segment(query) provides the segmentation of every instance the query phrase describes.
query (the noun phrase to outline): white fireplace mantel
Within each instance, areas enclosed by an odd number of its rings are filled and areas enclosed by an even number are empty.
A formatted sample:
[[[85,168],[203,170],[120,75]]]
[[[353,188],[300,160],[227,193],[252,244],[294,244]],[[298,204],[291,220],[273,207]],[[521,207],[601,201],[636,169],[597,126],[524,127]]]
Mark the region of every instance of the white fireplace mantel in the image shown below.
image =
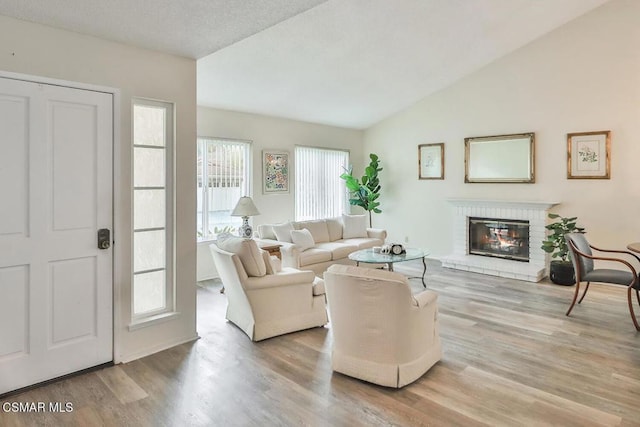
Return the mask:
[[[535,282],[540,281],[546,274],[548,255],[541,249],[541,245],[546,235],[547,214],[549,209],[560,203],[547,201],[480,200],[476,199],[453,198],[447,200],[453,207],[453,254],[440,258],[444,267]],[[468,231],[468,217],[477,217],[525,220],[529,222],[529,262],[524,262],[469,254]]]

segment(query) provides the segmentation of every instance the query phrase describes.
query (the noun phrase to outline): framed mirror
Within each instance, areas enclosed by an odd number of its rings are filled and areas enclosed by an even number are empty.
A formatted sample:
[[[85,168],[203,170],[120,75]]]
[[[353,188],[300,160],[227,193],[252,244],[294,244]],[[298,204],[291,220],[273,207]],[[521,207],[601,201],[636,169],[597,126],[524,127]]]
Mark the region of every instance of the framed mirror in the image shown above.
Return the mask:
[[[534,133],[524,133],[518,134],[465,138],[465,183],[535,183],[534,166]]]

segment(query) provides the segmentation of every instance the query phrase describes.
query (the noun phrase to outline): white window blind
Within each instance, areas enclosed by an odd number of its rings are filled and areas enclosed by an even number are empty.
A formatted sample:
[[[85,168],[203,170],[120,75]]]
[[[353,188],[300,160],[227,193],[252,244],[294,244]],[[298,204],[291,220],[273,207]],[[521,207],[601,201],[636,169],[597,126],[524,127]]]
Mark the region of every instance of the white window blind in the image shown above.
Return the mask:
[[[241,196],[250,196],[250,173],[251,169],[250,158],[251,142],[202,137],[198,138],[197,161],[198,184],[197,205],[197,231],[199,239],[209,239],[224,231],[235,233],[242,222],[241,218],[229,216]]]
[[[349,151],[297,146],[295,152],[295,217],[297,221],[304,220],[327,218],[341,215],[347,211],[347,194],[344,181],[340,177],[349,163]]]

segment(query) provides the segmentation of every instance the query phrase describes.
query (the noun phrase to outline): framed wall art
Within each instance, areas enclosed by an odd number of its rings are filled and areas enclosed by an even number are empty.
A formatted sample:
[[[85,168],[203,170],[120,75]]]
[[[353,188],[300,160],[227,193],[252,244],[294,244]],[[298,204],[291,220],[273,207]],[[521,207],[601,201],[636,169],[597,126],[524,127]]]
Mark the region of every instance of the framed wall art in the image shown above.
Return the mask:
[[[444,179],[444,143],[434,143],[432,144],[422,144],[418,146],[418,157],[419,179],[436,179],[440,180]]]
[[[595,131],[591,132],[571,133],[567,134],[567,179],[610,179],[610,131]]]
[[[273,194],[288,193],[289,191],[290,175],[290,167],[289,154],[287,151],[265,150],[263,152],[263,194]]]

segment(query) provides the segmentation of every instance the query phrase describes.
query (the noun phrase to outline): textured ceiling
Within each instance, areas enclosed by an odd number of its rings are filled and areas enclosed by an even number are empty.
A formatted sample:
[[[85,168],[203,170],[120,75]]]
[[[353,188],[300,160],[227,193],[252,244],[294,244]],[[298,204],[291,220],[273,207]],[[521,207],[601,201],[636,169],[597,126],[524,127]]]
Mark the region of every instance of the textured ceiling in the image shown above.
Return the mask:
[[[353,128],[363,129],[408,106],[600,5],[607,0],[255,0],[46,0],[0,0],[0,14],[134,45],[198,59],[198,105],[256,113]]]

